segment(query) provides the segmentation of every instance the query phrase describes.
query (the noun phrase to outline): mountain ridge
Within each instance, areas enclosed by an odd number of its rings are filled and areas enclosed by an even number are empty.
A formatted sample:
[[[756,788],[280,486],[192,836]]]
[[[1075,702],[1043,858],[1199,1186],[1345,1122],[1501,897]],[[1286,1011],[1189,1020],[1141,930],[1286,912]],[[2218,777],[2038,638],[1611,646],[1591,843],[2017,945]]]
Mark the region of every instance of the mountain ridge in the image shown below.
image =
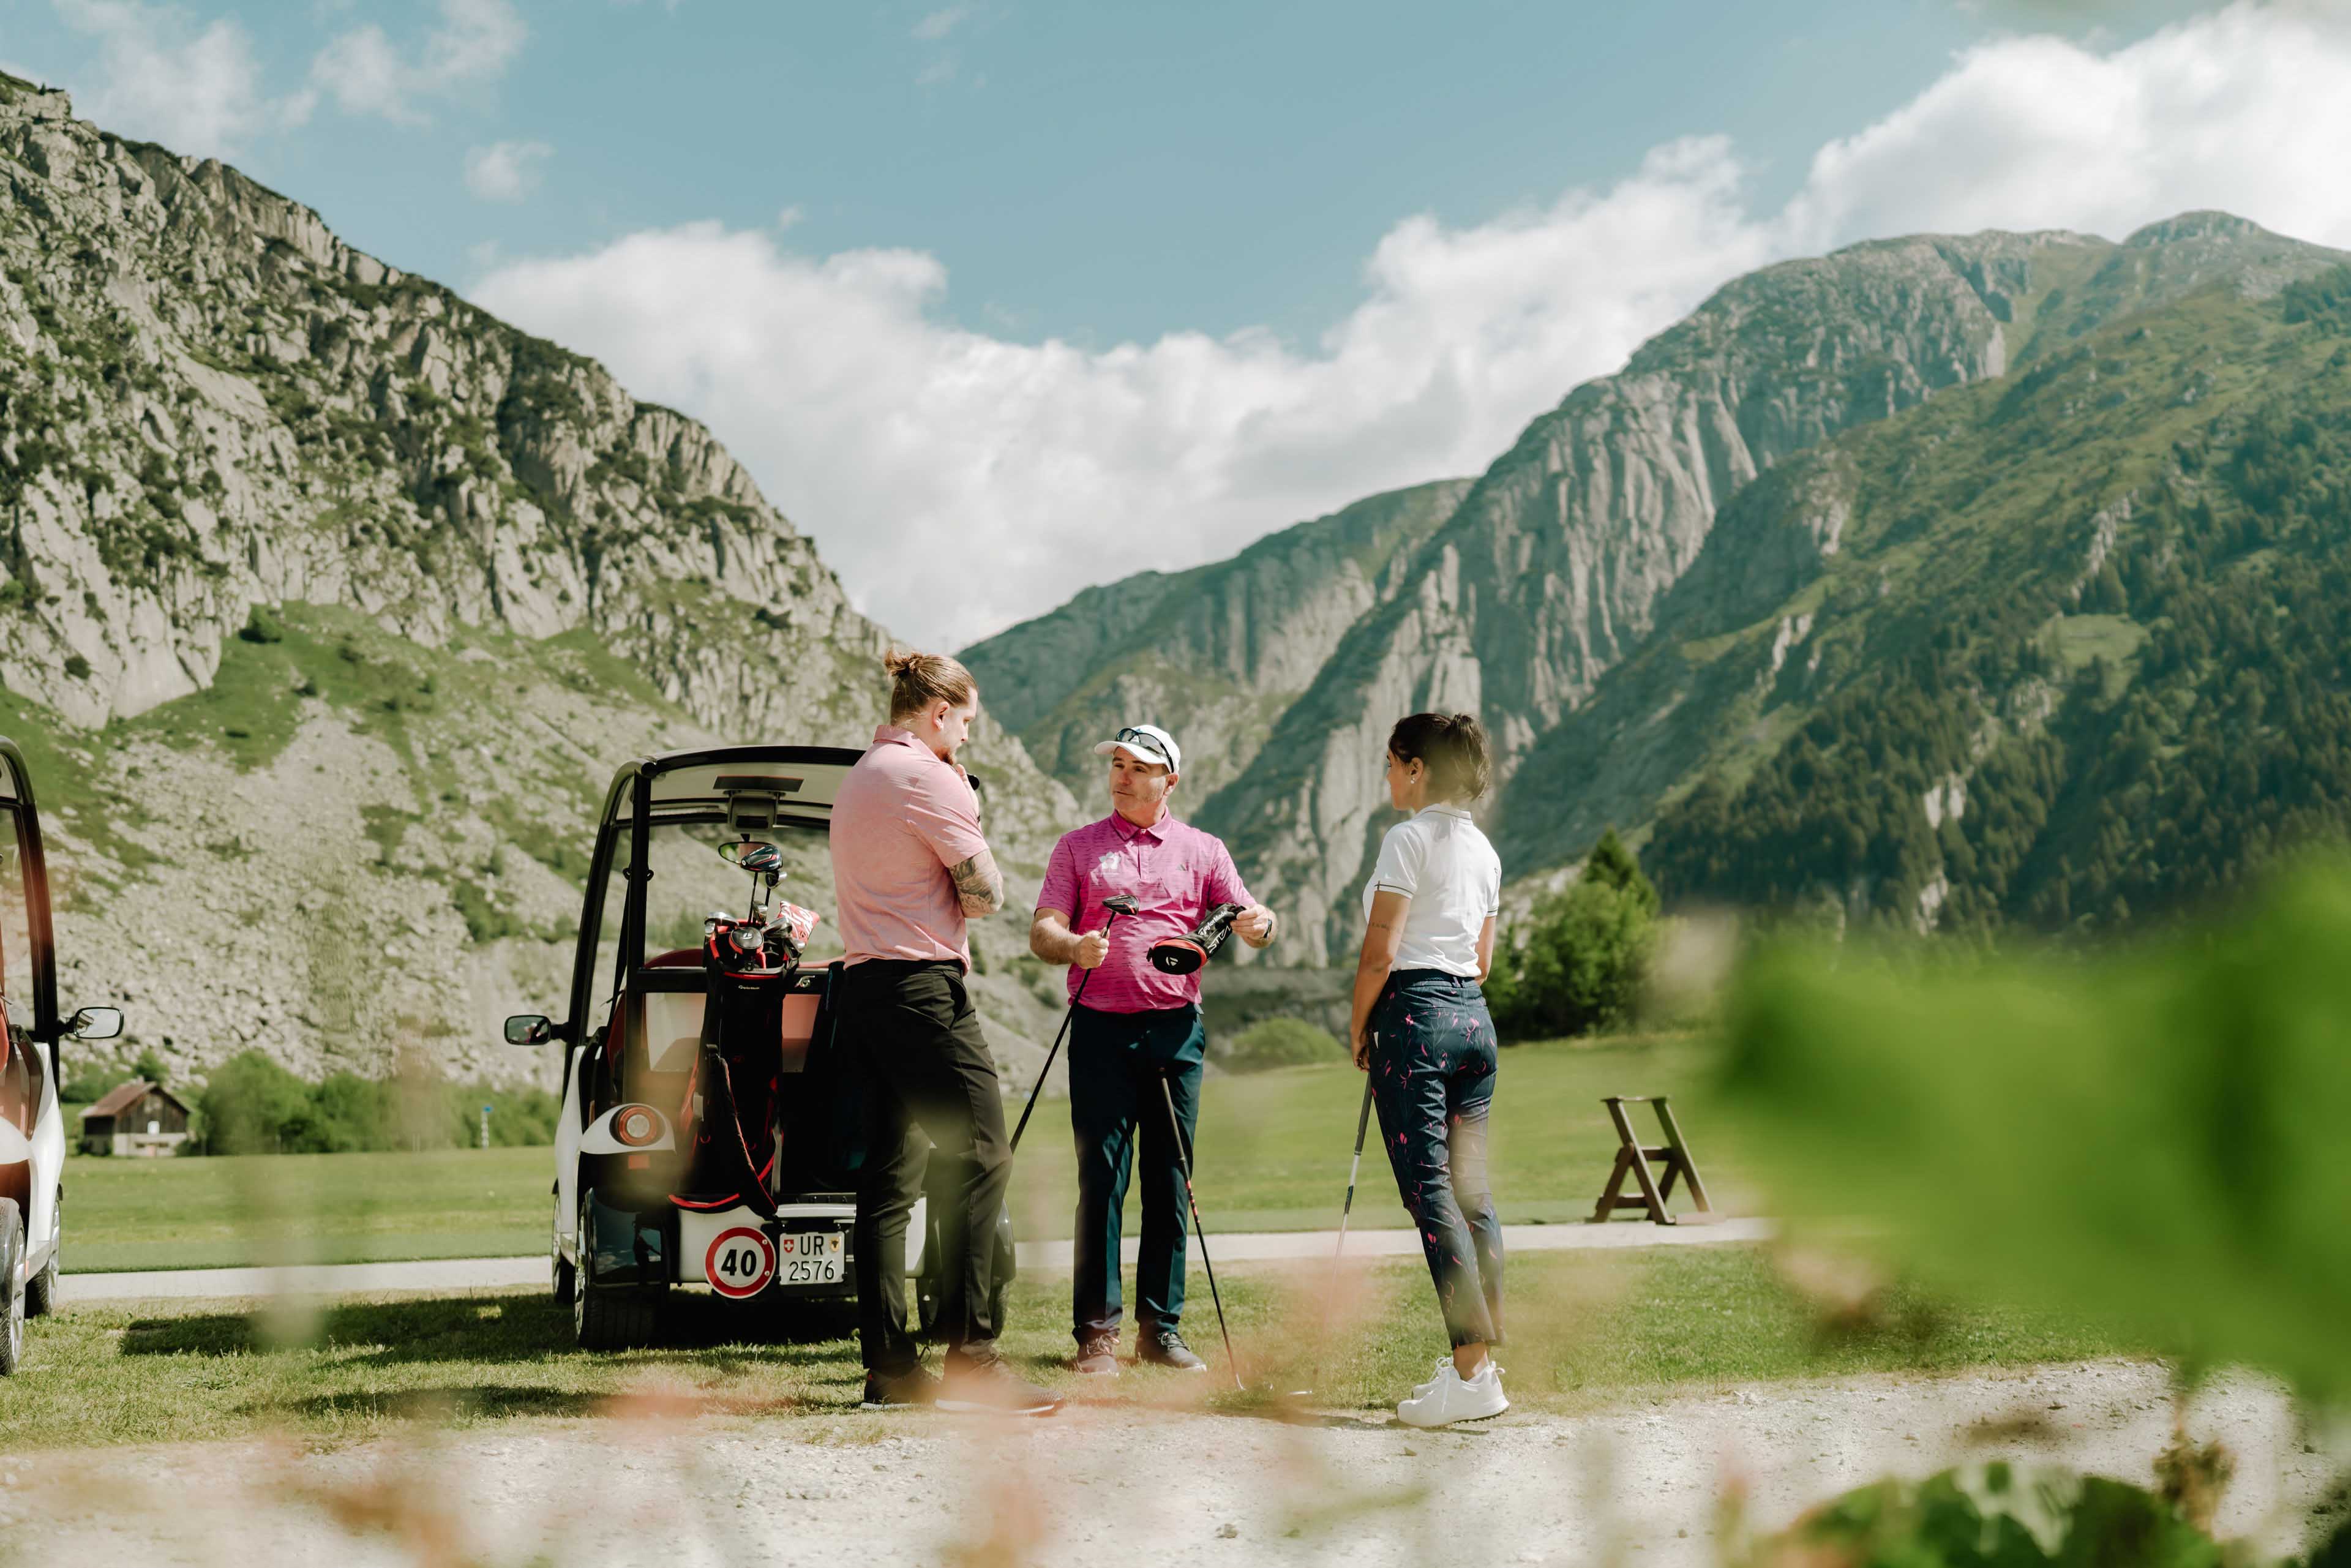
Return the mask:
[[[1176,573],[1144,572],[1081,591],[1063,606],[965,650],[962,656],[982,685],[984,700],[1048,770],[1088,801],[1100,792],[1102,766],[1090,748],[1127,722],[1160,722],[1186,751],[1183,794],[1189,809],[1249,766],[1271,736],[1273,719],[1309,683],[1346,626],[1394,589],[1397,570],[1466,491],[1470,481],[1455,478],[1384,492],[1262,538],[1228,559]]]
[[[500,1013],[559,1001],[589,829],[613,767],[643,752],[744,739],[861,746],[883,715],[884,631],[855,612],[831,570],[705,428],[673,411],[637,402],[595,362],[511,328],[448,290],[345,246],[313,212],[214,160],[183,158],[77,120],[65,94],[0,78],[0,722],[37,746],[63,875],[60,930],[69,978],[95,998],[107,981],[110,915],[127,907],[204,913],[151,924],[123,1056],[151,1045],[183,1074],[255,1045],[303,1070],[379,1068],[395,1039],[474,1071],[511,1076],[546,1068],[496,1043]],[[969,756],[988,784],[987,826],[1017,884],[1032,879],[1072,803],[984,716]],[[992,1022],[1008,1061],[1039,1056],[1052,1017],[1047,985],[1019,969],[1026,925],[1008,915],[979,934]],[[680,873],[679,893],[732,901],[716,858]],[[831,913],[830,878],[803,855],[793,895]],[[378,982],[358,1001],[334,955],[365,954]]]
[[[2189,212],[2145,226],[2118,242],[2064,231],[1891,237],[1779,263],[1726,283],[1688,316],[1639,347],[1621,371],[1580,384],[1528,425],[1385,580],[1379,599],[1337,635],[1313,680],[1268,726],[1299,743],[1264,751],[1193,805],[1197,821],[1228,840],[1257,889],[1295,915],[1281,962],[1321,963],[1352,941],[1356,889],[1385,816],[1376,759],[1393,717],[1423,707],[1481,711],[1499,745],[1497,830],[1518,862],[1516,900],[1562,879],[1607,821],[1638,829],[1667,794],[1689,786],[1666,754],[1632,746],[1598,817],[1542,782],[1590,730],[1576,718],[1625,662],[1666,645],[1688,614],[1719,622],[1739,602],[1761,614],[1809,581],[1851,523],[1829,458],[1777,478],[1783,465],[1950,392],[1991,382],[2016,386],[2120,319],[2168,308],[2210,288],[2263,300],[2336,256],[2220,212]],[[1754,514],[1749,553],[1737,560],[1707,548],[1721,519]],[[1764,661],[1785,660],[1810,627],[1798,612],[1765,641]]]

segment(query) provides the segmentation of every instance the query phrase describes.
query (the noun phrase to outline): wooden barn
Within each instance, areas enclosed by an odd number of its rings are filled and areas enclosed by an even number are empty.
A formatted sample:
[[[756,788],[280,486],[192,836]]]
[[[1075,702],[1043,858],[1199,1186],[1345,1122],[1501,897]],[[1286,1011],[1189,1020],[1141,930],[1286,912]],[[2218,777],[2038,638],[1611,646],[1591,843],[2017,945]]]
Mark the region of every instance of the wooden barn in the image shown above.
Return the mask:
[[[189,1109],[168,1090],[141,1079],[123,1082],[81,1113],[80,1146],[84,1153],[125,1155],[158,1155],[174,1153],[189,1134]]]

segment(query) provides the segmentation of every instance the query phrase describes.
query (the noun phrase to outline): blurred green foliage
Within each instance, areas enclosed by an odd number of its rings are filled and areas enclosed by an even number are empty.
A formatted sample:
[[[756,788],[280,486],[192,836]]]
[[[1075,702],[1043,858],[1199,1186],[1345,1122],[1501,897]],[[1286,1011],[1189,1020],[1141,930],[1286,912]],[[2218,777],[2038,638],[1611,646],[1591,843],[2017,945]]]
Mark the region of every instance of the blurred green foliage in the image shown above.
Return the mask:
[[[2232,923],[2098,958],[1842,951],[1795,943],[1765,946],[1737,975],[1725,1008],[1729,1053],[1708,1119],[1732,1132],[1782,1213],[1863,1221],[1913,1267],[1952,1286],[2086,1312],[2194,1358],[2256,1363],[2324,1395],[2351,1387],[2351,1338],[2341,1332],[2351,1287],[2351,862],[2327,856],[2279,877]]]
[[[1745,1568],[1788,1568],[1833,1563],[1841,1568],[2055,1568],[2059,1565],[2127,1564],[2132,1568],[2208,1568],[2236,1561],[2163,1499],[2134,1485],[2054,1469],[2024,1470],[1995,1462],[1949,1470],[1916,1482],[1890,1479],[1855,1490],[1813,1511],[1788,1530],[1758,1544],[1744,1559]]]
[[[450,1082],[416,1070],[381,1080],[340,1071],[313,1085],[258,1051],[246,1051],[216,1068],[198,1100],[191,1145],[196,1152],[217,1155],[336,1153],[471,1146],[480,1141],[480,1107],[490,1105],[490,1142],[498,1146],[550,1145],[559,1106],[549,1091]]]
[[[1538,903],[1526,925],[1500,938],[1484,990],[1499,1032],[1507,1040],[1581,1035],[1625,1022],[1640,996],[1658,939],[1658,894],[1612,828],[1603,832],[1574,883]]]

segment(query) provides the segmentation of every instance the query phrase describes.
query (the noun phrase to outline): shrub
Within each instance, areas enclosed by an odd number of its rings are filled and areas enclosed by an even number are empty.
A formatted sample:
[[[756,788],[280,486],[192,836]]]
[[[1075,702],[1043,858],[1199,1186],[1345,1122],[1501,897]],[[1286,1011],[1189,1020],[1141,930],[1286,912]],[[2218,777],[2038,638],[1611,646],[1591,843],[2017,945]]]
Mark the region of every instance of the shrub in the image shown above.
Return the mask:
[[[286,626],[280,618],[264,606],[256,604],[250,608],[247,623],[236,633],[241,640],[256,644],[272,644],[283,642],[286,635]]]
[[[77,653],[68,656],[65,661],[64,669],[69,677],[78,680],[89,678],[92,673],[92,666],[86,657]]]
[[[1498,953],[1485,990],[1499,1032],[1511,1039],[1583,1034],[1625,1022],[1639,996],[1656,944],[1658,895],[1612,828],[1593,849],[1576,883],[1539,903],[1525,927],[1511,933]]]
[[[210,1154],[243,1154],[288,1152],[288,1144],[298,1149],[308,1134],[312,1106],[309,1085],[258,1050],[249,1050],[228,1060],[214,1071],[197,1103],[198,1125],[192,1139]]]
[[[1346,1055],[1341,1042],[1326,1030],[1299,1019],[1279,1017],[1261,1019],[1242,1030],[1218,1055],[1219,1063],[1230,1071],[1245,1073],[1281,1067],[1342,1060]]]
[[[218,1067],[200,1098],[192,1147],[204,1154],[330,1153],[472,1147],[480,1138],[480,1109],[491,1105],[490,1142],[500,1147],[551,1145],[559,1104],[548,1090],[447,1082],[414,1057],[396,1076],[376,1079],[340,1070],[312,1086],[257,1051],[248,1051]]]
[[[82,1069],[62,1082],[59,1091],[59,1100],[67,1103],[88,1104],[96,1103],[122,1082],[123,1074],[119,1068],[94,1066]]]

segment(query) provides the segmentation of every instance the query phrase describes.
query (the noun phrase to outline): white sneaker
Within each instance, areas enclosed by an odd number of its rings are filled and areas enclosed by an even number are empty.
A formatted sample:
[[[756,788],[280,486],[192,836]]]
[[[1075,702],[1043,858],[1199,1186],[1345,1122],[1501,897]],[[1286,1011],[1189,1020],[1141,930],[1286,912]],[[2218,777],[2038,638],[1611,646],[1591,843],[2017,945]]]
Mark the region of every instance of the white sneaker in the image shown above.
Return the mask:
[[[1397,1417],[1406,1425],[1426,1428],[1494,1416],[1509,1409],[1509,1402],[1502,1390],[1498,1368],[1489,1359],[1475,1376],[1464,1381],[1448,1360],[1440,1369],[1429,1392],[1401,1401],[1396,1407]]]
[[[1437,1358],[1435,1364],[1431,1379],[1415,1386],[1412,1397],[1418,1398],[1426,1396],[1438,1385],[1447,1369],[1455,1366],[1452,1358],[1448,1355]],[[1507,1370],[1500,1367],[1489,1359],[1488,1363],[1498,1375]]]

